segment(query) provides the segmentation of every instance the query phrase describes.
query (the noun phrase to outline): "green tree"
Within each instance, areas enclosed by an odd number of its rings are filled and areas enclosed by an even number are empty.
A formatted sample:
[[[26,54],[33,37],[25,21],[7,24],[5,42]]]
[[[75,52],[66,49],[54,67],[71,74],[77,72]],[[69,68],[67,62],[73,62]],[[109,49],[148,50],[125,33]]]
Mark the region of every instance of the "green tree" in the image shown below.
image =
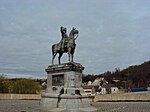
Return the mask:
[[[88,83],[88,81],[91,81],[92,82],[96,79],[97,75],[93,75],[89,74],[87,75],[82,75],[82,82],[84,83]]]
[[[11,93],[13,88],[13,82],[5,77],[4,75],[0,75],[0,93]]]
[[[19,79],[14,82],[13,93],[24,94],[34,94],[40,91],[40,84],[34,80],[32,79]]]

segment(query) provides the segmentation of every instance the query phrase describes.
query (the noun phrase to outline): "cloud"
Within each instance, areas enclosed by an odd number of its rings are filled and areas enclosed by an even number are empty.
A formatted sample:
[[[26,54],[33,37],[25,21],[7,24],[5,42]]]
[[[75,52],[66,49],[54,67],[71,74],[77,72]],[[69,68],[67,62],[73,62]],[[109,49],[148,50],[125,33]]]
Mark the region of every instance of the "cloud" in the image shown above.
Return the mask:
[[[5,77],[7,77],[7,78],[32,78],[32,79],[42,79],[45,78],[46,79],[46,75],[45,76],[37,76],[35,77],[35,75],[28,75],[28,74],[13,74],[13,73],[8,73],[7,71],[6,73],[2,73],[2,75],[4,75]],[[1,74],[1,73],[0,74]]]
[[[108,70],[113,70],[118,67],[123,68],[128,66],[131,64],[138,64],[142,63],[150,58],[150,53],[148,48],[150,48],[149,40],[150,24],[149,1],[139,1],[141,0],[131,1],[127,0],[125,1],[121,1],[117,0],[113,1],[101,0],[102,1],[97,0],[93,1],[81,0],[72,1],[68,0],[62,1],[51,1],[47,0],[43,1],[39,0],[32,0],[28,1],[24,0],[16,0],[10,1],[2,0],[0,6],[0,50],[1,54],[0,59],[0,65],[1,71],[8,72],[28,74],[30,71],[30,74],[45,74],[44,69],[50,64],[51,60],[51,48],[52,44],[59,42],[61,38],[59,28],[61,26],[66,26],[69,32],[73,26],[79,29],[79,36],[77,40],[77,46],[75,54],[75,61],[83,64],[86,68],[84,72],[87,73],[91,73],[95,74],[107,71]],[[62,62],[66,62],[67,58],[67,55],[63,55]],[[54,61],[57,62],[57,59]]]

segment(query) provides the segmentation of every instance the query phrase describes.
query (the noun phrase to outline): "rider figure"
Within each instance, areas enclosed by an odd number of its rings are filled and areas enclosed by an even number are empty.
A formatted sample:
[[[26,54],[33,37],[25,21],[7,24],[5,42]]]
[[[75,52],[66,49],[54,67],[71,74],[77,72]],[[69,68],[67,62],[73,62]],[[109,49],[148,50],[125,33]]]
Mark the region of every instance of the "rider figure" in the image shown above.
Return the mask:
[[[65,44],[68,42],[68,38],[69,38],[67,34],[67,29],[61,26],[60,30],[61,32],[62,37],[61,42],[62,51],[64,51]]]

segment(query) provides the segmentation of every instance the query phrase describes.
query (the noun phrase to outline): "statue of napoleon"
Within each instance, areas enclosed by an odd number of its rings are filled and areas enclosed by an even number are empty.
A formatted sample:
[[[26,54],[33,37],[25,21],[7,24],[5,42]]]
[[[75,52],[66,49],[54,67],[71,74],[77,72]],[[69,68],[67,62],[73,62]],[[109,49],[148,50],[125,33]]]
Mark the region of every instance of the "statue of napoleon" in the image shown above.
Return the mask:
[[[75,28],[73,27],[69,34],[69,37],[67,34],[67,29],[61,26],[60,29],[61,34],[62,38],[60,42],[56,44],[52,45],[52,64],[54,64],[54,60],[56,55],[57,55],[57,53],[59,54],[58,59],[59,64],[61,63],[60,60],[63,54],[64,53],[68,53],[69,58],[69,62],[73,62],[73,58],[75,49],[76,46],[75,41],[76,40],[78,36],[78,32],[80,32]]]

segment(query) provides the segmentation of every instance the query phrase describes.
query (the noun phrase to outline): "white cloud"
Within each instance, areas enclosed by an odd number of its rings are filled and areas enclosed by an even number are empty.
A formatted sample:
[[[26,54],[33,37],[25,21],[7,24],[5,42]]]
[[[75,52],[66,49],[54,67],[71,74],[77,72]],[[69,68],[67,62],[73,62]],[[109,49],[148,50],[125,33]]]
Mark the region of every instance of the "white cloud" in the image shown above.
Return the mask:
[[[134,1],[125,0],[127,1],[114,0],[116,1],[101,0],[89,1],[85,0],[81,1],[81,0],[72,1],[68,0],[62,1],[53,1],[29,0],[31,1],[21,0],[23,1],[18,0],[8,1],[2,0],[0,6],[0,50],[1,54],[0,59],[0,68],[16,68],[13,72],[21,71],[28,73],[27,71],[39,71],[45,73],[44,70],[50,63],[51,59],[51,45],[58,42],[61,38],[59,28],[61,26],[66,26],[69,32],[73,26],[79,29],[79,36],[77,40],[77,46],[75,54],[75,61],[79,62],[86,67],[85,73],[98,73],[106,71],[115,69],[117,67],[126,67],[132,63],[137,64],[149,59],[150,53],[148,48],[150,48],[149,40],[150,24],[150,18],[149,1],[142,1],[138,0]],[[62,61],[65,62],[68,55],[65,55]]]

